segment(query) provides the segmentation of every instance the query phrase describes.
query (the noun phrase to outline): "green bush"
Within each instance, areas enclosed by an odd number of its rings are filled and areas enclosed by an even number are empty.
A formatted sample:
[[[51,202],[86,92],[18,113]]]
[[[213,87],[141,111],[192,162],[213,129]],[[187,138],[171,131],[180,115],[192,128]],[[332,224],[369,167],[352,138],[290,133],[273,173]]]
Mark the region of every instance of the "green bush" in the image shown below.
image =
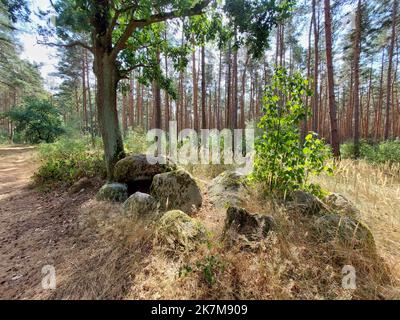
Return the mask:
[[[318,174],[324,171],[331,172],[331,168],[325,165],[331,155],[330,148],[313,133],[309,133],[302,142],[300,135],[300,127],[306,115],[310,115],[310,110],[304,103],[304,96],[312,94],[307,81],[298,73],[291,75],[283,68],[278,68],[273,76],[271,84],[266,89],[263,104],[264,115],[260,120],[258,127],[263,130],[261,136],[256,139],[255,144],[256,157],[254,163],[254,171],[249,179],[262,183],[269,191],[282,195],[294,190],[307,187],[307,179],[310,174]]]
[[[146,134],[144,130],[139,128],[129,132],[124,139],[124,146],[126,153],[131,154],[136,154],[145,153],[147,149],[148,145],[147,141],[146,140]]]
[[[393,163],[400,163],[400,141],[386,141],[378,145],[376,157],[375,162],[381,163],[385,163],[387,162],[392,164]]]
[[[400,141],[388,141],[382,142],[378,144],[371,144],[365,141],[361,141],[360,158],[365,160],[371,163],[381,164],[385,163],[392,164],[400,164]],[[341,145],[342,158],[352,158],[353,155],[354,145],[352,142],[347,142]]]
[[[52,184],[60,184],[71,185],[76,181],[83,177],[94,177],[96,176],[105,177],[106,172],[103,153],[100,149],[92,149],[82,139],[76,139],[62,138],[51,144],[41,144],[39,147],[39,155],[41,164],[38,170],[34,175],[34,179],[36,183],[41,185]]]
[[[40,100],[36,98],[26,98],[23,104],[4,114],[7,116],[15,123],[15,131],[16,135],[20,134],[23,140],[29,143],[35,144],[43,142],[51,143],[59,136],[64,133],[64,129],[62,128],[60,116],[58,111],[48,100]]]
[[[5,130],[0,129],[0,145],[4,144],[8,144],[9,143],[9,139],[7,131]]]

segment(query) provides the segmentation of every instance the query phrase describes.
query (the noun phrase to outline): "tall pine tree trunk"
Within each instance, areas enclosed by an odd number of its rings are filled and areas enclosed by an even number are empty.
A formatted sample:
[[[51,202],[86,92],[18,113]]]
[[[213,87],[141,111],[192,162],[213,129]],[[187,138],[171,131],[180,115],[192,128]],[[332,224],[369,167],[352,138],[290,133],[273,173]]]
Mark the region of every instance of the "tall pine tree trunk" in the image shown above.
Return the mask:
[[[202,130],[207,128],[206,109],[206,82],[205,61],[205,48],[204,43],[201,48],[201,78],[202,76],[201,83],[201,99],[202,115],[201,126]]]
[[[193,90],[193,100],[194,124],[194,128],[197,133],[199,130],[198,108],[198,85],[197,81],[196,62],[196,48],[194,47],[192,54],[192,70]]]
[[[360,106],[359,95],[360,97],[359,89],[360,67],[360,62],[361,40],[361,25],[362,13],[361,0],[358,0],[358,3],[356,17],[356,26],[354,42],[354,96],[354,150],[354,157],[357,159],[360,155]]]
[[[336,158],[340,158],[340,150],[338,137],[337,118],[337,114],[335,98],[334,85],[334,72],[333,67],[332,44],[332,22],[330,0],[325,0],[325,25],[326,47],[327,72],[328,82],[328,98],[330,114],[331,134],[331,143],[333,150],[333,154]]]
[[[313,113],[312,122],[312,130],[317,133],[319,129],[318,126],[318,122],[319,114],[318,116],[319,108],[318,103],[319,99],[318,97],[319,93],[318,92],[319,70],[319,34],[320,30],[319,23],[319,9],[318,12],[318,18],[317,20],[316,4],[316,0],[313,0],[313,18],[314,44],[314,74],[313,81],[314,79],[313,86],[314,94],[312,102],[312,109]]]
[[[233,57],[233,80],[232,78],[233,86],[232,109],[232,114],[231,112],[232,117],[231,124],[233,129],[237,128],[238,110],[238,52],[237,48],[234,48]],[[235,32],[235,42],[236,40],[236,30]]]
[[[135,88],[134,81],[132,73],[129,79],[129,92],[128,107],[129,125],[132,128],[130,129],[134,129],[135,124],[134,101],[134,86]]]
[[[397,8],[398,2],[397,0],[393,0],[392,22],[391,43],[390,41],[389,53],[388,70],[387,75],[386,108],[386,116],[385,125],[384,138],[386,141],[389,137],[390,129],[390,119],[391,99],[392,77],[393,62],[393,58],[395,43],[396,35],[397,13]]]

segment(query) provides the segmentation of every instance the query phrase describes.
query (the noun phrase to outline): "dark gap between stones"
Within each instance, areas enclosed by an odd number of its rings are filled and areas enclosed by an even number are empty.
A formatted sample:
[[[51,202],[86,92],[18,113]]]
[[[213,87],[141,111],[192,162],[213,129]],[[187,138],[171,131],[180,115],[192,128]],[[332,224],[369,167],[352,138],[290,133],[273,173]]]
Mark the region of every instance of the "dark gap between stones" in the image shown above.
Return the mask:
[[[138,192],[150,194],[150,189],[152,182],[152,180],[148,179],[150,180],[143,180],[137,181],[133,183],[128,183],[128,195],[130,196],[135,193]]]

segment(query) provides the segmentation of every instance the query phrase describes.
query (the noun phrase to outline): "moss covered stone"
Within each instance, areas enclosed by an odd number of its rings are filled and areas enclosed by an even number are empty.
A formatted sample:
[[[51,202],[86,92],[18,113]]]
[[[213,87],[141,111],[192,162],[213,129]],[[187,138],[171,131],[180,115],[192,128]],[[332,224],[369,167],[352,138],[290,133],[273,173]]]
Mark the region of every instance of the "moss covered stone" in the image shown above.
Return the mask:
[[[238,236],[244,236],[247,240],[252,241],[257,241],[262,239],[266,237],[270,231],[276,229],[276,224],[274,218],[268,215],[254,214],[249,213],[248,211],[242,208],[236,207],[231,207],[227,209],[227,213],[223,235],[225,240],[227,240],[235,242],[238,238]]]
[[[208,189],[208,193],[210,198],[210,202],[216,207],[223,208],[221,207],[238,206],[243,205],[244,201],[242,193],[245,182],[246,177],[242,174],[236,171],[226,171],[221,174],[212,180],[210,184]]]
[[[128,194],[127,187],[125,184],[117,183],[107,183],[101,187],[96,196],[97,200],[110,201],[119,202],[123,202],[128,198]]]
[[[290,200],[288,204],[288,208],[292,211],[298,212],[303,214],[311,216],[316,215],[320,215],[325,213],[328,211],[325,205],[319,198],[308,192],[301,190],[297,190],[292,192],[290,196]]]
[[[182,169],[173,171],[154,176],[151,188],[151,194],[160,202],[160,206],[162,209],[169,210],[176,209],[191,213],[202,205],[202,197],[200,189],[193,177],[186,171]]]
[[[358,249],[360,248],[375,252],[376,248],[374,238],[371,231],[365,224],[358,220],[351,217],[334,214],[328,214],[317,219],[314,226],[318,239],[324,242],[338,240],[342,243],[350,247]]]
[[[132,195],[124,202],[123,207],[124,211],[127,216],[134,216],[140,218],[148,218],[156,216],[157,212],[157,208],[158,208],[156,199],[150,195],[145,193],[137,192]]]
[[[195,249],[198,244],[207,240],[206,230],[202,224],[196,219],[192,218],[185,213],[179,210],[173,210],[165,213],[157,223],[157,239],[159,243],[164,245],[172,251],[188,251]]]
[[[352,217],[356,218],[355,217],[359,216],[360,212],[359,211],[354,204],[342,195],[336,193],[332,193],[323,199],[324,203],[332,210],[339,214],[348,216]]]
[[[171,171],[176,169],[176,165],[170,162],[165,164],[155,163],[157,162],[155,157],[150,156],[143,154],[138,154],[129,156],[117,162],[114,171],[114,177],[117,182],[129,184],[141,181],[151,181],[155,175]]]

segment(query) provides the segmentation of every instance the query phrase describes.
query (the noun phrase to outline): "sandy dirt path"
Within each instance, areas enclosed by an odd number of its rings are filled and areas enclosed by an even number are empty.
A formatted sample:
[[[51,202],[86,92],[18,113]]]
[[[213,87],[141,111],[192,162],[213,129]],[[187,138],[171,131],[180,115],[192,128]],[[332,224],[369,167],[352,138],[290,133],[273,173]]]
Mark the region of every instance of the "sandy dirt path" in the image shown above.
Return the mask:
[[[75,221],[78,214],[78,207],[93,195],[89,192],[71,196],[64,192],[58,191],[40,192],[30,187],[31,177],[38,165],[35,159],[35,149],[30,147],[0,147],[0,299],[36,299],[49,297],[52,293],[42,289],[42,268],[46,265],[54,265],[56,269],[68,263],[68,259],[76,253],[74,231],[76,227]]]

